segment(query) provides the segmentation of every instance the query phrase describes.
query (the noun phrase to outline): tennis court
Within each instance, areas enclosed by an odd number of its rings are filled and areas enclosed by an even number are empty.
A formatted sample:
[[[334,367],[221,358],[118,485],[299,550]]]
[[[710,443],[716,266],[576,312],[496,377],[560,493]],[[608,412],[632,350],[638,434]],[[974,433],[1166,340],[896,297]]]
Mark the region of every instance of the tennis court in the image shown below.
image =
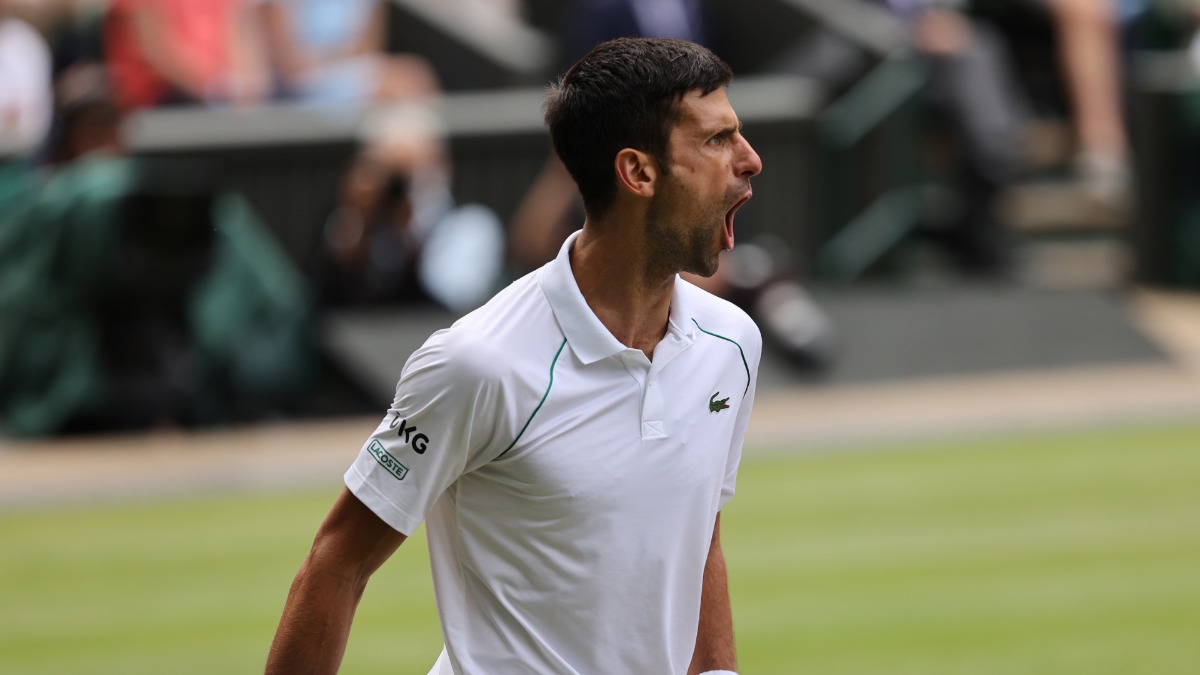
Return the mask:
[[[787,447],[760,448],[744,462],[739,494],[726,513],[724,530],[744,673],[1194,673],[1200,666],[1200,527],[1200,424],[1168,424],[989,436],[965,440],[843,446],[832,452],[790,452]],[[260,670],[288,584],[336,487],[336,476],[323,486],[261,492],[236,490],[190,496],[6,509],[0,517],[0,579],[0,666],[11,673],[186,673],[253,672]],[[422,539],[417,536],[378,574],[361,608],[343,673],[424,673],[440,644]]]
[[[724,532],[743,673],[929,674],[1195,673],[1200,666],[1200,490],[1200,385],[1186,353],[1176,352],[1171,362],[768,391],[760,397],[735,500],[724,514]],[[375,420],[341,419],[188,434],[166,433],[5,446],[0,452],[0,673],[223,673],[260,671],[291,578],[339,485],[340,474]],[[425,673],[440,645],[422,538],[418,534],[379,572],[360,610],[342,673]]]

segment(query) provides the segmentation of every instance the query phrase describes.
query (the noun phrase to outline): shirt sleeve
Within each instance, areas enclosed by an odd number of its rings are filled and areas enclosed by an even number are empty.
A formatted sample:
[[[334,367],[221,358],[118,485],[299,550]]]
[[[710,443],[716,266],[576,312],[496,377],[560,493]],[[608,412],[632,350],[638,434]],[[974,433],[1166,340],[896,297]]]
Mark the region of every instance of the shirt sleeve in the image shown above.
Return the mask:
[[[745,346],[745,356],[750,379],[742,404],[738,408],[737,415],[726,464],[724,479],[718,504],[718,509],[723,509],[732,498],[735,492],[737,474],[742,454],[745,436],[751,416],[756,390],[758,371],[761,358],[762,340],[758,328],[754,325],[742,342]]]
[[[502,361],[488,356],[487,351],[465,343],[449,331],[438,331],[410,357],[403,370],[391,408],[363,446],[344,478],[350,491],[395,530],[410,536],[425,518],[436,500],[462,475],[478,468],[503,451],[501,439],[512,437],[497,365]]]

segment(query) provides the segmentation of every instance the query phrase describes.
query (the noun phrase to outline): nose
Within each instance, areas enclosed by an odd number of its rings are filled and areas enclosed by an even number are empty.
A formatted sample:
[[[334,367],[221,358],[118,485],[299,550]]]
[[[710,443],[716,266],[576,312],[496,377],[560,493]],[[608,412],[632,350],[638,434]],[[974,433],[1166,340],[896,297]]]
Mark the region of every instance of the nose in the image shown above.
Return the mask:
[[[735,169],[738,176],[748,178],[758,175],[762,169],[762,163],[761,159],[757,153],[745,138],[739,134],[741,146]]]

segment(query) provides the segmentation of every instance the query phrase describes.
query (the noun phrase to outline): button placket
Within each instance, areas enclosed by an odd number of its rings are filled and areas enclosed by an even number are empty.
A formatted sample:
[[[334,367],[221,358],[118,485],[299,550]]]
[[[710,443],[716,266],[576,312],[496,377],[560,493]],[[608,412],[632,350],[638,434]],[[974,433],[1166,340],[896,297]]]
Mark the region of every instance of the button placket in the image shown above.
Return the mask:
[[[644,438],[656,438],[665,436],[666,432],[663,420],[664,409],[660,386],[658,386],[656,376],[652,374],[647,377],[647,382],[643,398],[642,419],[642,434]]]

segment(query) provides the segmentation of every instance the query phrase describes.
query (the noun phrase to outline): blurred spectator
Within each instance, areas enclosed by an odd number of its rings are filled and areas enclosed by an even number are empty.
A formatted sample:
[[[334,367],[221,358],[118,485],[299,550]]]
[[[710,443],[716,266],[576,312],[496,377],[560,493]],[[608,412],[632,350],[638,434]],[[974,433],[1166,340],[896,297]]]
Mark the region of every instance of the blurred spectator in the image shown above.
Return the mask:
[[[422,99],[441,93],[435,69],[423,58],[414,54],[389,54],[386,50],[386,5],[378,0],[249,0],[255,3],[267,36],[271,65],[278,81],[277,87],[284,97],[306,102],[341,104]]]
[[[440,0],[445,4],[453,7],[455,11],[464,12],[493,12],[505,14],[514,17],[520,16],[525,8],[525,0]]]
[[[72,65],[60,75],[56,88],[57,102],[56,129],[47,154],[52,163],[58,165],[73,162],[90,155],[120,156],[125,151],[121,133],[122,113],[109,93],[107,78],[102,65],[84,62]]]
[[[577,198],[574,181],[558,157],[552,153],[517,206],[508,229],[508,255],[518,274],[523,274],[544,264],[552,259],[570,231],[583,221],[582,205]]]
[[[686,39],[703,44],[708,43],[706,0],[575,0],[568,5],[564,30],[564,67],[574,63],[596,45],[614,37],[637,35]]]
[[[183,103],[246,104],[261,101],[269,92],[269,81],[261,48],[262,40],[245,0],[111,0],[104,26],[105,49],[116,99],[124,109]]]
[[[1088,196],[1115,209],[1127,208],[1132,188],[1129,161],[1130,154],[1122,103],[1122,64],[1119,31],[1118,0],[1048,0],[1057,34],[1057,52],[1070,105],[1077,146],[1074,166]]]
[[[401,106],[378,111],[366,127],[364,147],[342,176],[336,204],[326,222],[315,265],[323,303],[331,306],[434,302],[459,313],[472,309],[493,292],[504,263],[504,228],[492,211],[478,204],[456,205],[449,188],[449,161],[437,132],[438,120],[424,107]]]
[[[1120,55],[1115,26],[1117,0],[860,0],[856,4],[884,9],[907,26],[910,46],[926,66],[927,80],[923,104],[929,113],[931,136],[926,143],[933,172],[949,190],[926,214],[926,232],[946,247],[963,273],[986,278],[1009,278],[1013,263],[1013,243],[998,208],[1009,187],[1033,177],[1034,170],[1051,168],[1070,171],[1082,193],[1121,216],[1129,198],[1128,144],[1122,112]],[[820,40],[838,47],[832,50],[796,49],[788,53],[801,63],[786,62],[789,68],[825,79],[831,91],[843,91],[862,70],[852,67],[858,55],[855,48],[838,39],[833,27]],[[1035,133],[1061,126],[1042,119],[1062,120],[1072,134]],[[1072,135],[1071,143],[1052,142]]]
[[[62,100],[61,129],[51,153],[57,162],[41,181],[28,172],[9,175],[0,202],[0,361],[0,424],[6,434],[27,436],[229,423],[297,409],[315,382],[317,361],[304,282],[243,198],[217,190],[204,167],[169,161],[122,157],[121,111],[105,93],[101,76],[63,88],[73,94]]]
[[[1023,86],[1038,118],[1065,121],[1069,130],[1066,161],[1086,196],[1120,216],[1130,204],[1132,196],[1128,138],[1122,96],[1124,86],[1122,30],[1142,9],[1143,0],[974,0],[968,4],[973,13],[995,22],[1013,45]],[[1061,160],[1050,135],[1032,133],[1026,149],[1033,168],[1045,165],[1056,166]],[[1034,122],[1032,132],[1044,126]]]
[[[998,196],[1016,179],[1020,167],[1019,138],[1028,113],[1004,39],[993,27],[947,4],[928,0],[878,0],[881,4],[909,25],[912,46],[927,65],[928,81],[925,99],[942,142],[933,145],[943,151],[938,169],[951,187],[953,199],[927,224],[929,233],[946,245],[962,272],[978,277],[1003,278],[1009,274],[1012,262],[1011,245],[998,212]]]
[[[269,60],[275,70],[280,94],[286,101],[367,108],[363,147],[342,176],[334,207],[327,218],[314,264],[322,303],[333,306],[432,301],[456,311],[469,310],[492,293],[502,265],[504,244],[502,226],[490,211],[479,205],[456,206],[450,187],[452,165],[433,103],[442,94],[434,67],[419,55],[387,53],[385,4],[376,0],[252,0],[269,38]]]
[[[29,24],[14,15],[9,0],[0,0],[0,153],[27,152],[42,142],[49,130],[53,104],[52,85],[52,64],[50,51],[42,35]]]

